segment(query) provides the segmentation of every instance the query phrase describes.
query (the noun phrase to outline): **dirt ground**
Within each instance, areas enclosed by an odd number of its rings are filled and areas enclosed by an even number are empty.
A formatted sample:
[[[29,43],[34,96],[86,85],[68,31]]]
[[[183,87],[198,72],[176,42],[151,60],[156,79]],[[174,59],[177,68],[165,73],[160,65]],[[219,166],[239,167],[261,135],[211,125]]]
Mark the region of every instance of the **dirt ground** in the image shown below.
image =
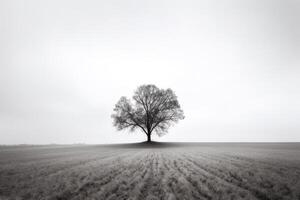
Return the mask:
[[[300,143],[154,143],[150,145],[143,143],[136,144],[104,145],[59,145],[37,146],[0,146],[0,199],[144,199],[148,200],[165,199],[169,200],[202,199],[300,199]]]

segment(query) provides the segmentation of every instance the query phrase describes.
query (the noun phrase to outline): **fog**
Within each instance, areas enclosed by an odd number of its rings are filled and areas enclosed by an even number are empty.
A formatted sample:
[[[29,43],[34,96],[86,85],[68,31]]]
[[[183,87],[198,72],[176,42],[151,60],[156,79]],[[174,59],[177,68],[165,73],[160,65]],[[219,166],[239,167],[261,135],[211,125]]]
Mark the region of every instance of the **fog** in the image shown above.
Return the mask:
[[[144,1],[124,0],[100,1],[58,0],[50,1],[28,0],[5,0],[0,2],[0,144],[103,143],[137,142],[146,140],[145,135],[140,132],[117,131],[112,125],[111,115],[115,104],[121,96],[131,97],[138,85],[151,83],[161,88],[170,88],[175,91],[186,118],[170,129],[168,134],[162,137],[153,137],[156,141],[226,142],[300,142],[300,0],[267,0],[199,1],[149,0]]]

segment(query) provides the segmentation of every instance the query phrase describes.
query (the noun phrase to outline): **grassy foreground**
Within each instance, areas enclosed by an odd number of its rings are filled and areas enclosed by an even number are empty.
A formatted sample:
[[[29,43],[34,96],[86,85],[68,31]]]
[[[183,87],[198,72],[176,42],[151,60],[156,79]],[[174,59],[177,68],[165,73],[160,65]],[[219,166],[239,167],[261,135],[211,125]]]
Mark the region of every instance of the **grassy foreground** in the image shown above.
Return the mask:
[[[282,199],[300,199],[300,143],[154,143],[150,144],[142,143],[135,144],[105,145],[80,145],[74,146],[70,145],[28,146],[0,146],[0,199],[145,199],[149,200],[162,199],[172,200],[177,199]]]

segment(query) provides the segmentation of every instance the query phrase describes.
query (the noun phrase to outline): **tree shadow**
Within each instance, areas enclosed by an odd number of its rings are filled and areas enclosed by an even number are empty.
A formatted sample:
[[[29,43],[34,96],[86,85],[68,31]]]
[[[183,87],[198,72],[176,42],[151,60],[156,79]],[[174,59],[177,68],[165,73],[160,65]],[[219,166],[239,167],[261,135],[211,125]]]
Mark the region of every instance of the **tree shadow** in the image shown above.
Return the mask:
[[[172,142],[159,142],[151,141],[153,142],[149,142],[133,143],[118,144],[114,144],[108,145],[108,146],[116,148],[134,148],[132,149],[139,148],[143,149],[152,148],[171,148],[184,146],[188,145],[186,143]],[[189,146],[193,146],[198,144],[197,143],[190,143]]]

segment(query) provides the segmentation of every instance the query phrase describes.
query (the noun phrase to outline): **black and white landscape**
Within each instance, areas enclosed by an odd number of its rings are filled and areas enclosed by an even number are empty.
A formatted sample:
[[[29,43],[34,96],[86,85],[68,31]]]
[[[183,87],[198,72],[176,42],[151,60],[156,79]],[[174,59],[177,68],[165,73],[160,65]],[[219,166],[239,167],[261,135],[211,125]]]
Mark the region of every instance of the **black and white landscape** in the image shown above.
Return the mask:
[[[275,200],[300,200],[300,7],[300,0],[91,0],[0,0],[0,200],[63,200],[76,199],[187,200],[191,199],[218,200],[242,199]]]

